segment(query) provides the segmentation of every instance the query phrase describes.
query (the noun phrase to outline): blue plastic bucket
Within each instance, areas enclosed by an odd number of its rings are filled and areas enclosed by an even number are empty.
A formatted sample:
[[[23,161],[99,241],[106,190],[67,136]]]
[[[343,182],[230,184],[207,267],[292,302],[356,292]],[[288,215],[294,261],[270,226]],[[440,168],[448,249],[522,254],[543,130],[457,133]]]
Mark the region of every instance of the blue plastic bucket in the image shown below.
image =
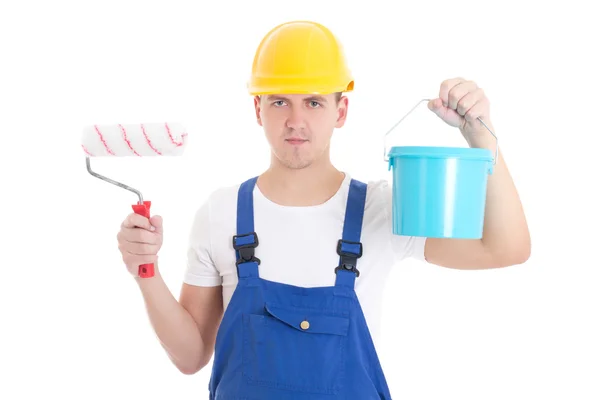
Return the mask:
[[[398,235],[440,238],[481,239],[483,230],[488,175],[493,172],[494,158],[491,150],[475,148],[406,146],[404,147],[392,147],[388,154],[389,160],[388,169],[393,169],[393,198],[392,213],[393,233]]]

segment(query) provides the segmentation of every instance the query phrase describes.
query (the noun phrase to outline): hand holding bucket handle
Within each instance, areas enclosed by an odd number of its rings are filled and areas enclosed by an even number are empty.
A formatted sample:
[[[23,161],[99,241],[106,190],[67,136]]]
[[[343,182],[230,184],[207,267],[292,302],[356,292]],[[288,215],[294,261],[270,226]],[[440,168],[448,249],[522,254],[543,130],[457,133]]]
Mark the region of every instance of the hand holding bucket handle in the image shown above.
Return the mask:
[[[433,99],[422,99],[405,115],[388,130],[384,135],[384,161],[389,162],[388,152],[387,147],[387,135],[391,133],[407,116],[411,113],[423,102],[428,102]],[[477,118],[492,135],[496,141],[496,145],[495,156],[493,161],[493,165],[496,165],[497,160],[498,156],[498,138],[480,118]]]

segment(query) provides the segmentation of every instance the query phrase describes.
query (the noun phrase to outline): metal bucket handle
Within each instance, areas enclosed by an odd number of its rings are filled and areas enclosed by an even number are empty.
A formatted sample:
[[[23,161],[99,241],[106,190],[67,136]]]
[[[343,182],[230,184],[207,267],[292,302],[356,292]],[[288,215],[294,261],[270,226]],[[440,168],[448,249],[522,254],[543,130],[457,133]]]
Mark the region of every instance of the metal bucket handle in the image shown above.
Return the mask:
[[[387,143],[386,145],[387,135],[390,133],[411,113],[423,102],[428,102],[432,99],[423,99],[416,104],[413,108],[386,132],[384,136],[384,161],[389,163],[389,159],[387,153]],[[494,160],[492,165],[496,165],[497,160],[498,156],[498,138],[480,118],[477,118],[491,134],[495,138],[496,142],[496,147]]]

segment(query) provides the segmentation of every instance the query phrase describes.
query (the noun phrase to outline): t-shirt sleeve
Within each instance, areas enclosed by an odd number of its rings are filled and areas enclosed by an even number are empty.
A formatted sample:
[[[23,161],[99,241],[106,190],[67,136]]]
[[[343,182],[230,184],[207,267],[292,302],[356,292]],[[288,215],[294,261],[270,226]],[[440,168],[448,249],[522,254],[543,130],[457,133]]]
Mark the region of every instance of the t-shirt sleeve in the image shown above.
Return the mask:
[[[187,253],[187,264],[184,276],[184,282],[191,285],[198,286],[217,286],[222,284],[222,279],[218,270],[211,256],[212,249],[211,240],[211,200],[209,197],[196,212],[189,235],[189,241]]]
[[[383,198],[385,203],[384,208],[386,213],[387,225],[389,227],[389,231],[392,249],[395,255],[396,261],[400,261],[409,258],[421,261],[426,261],[424,252],[425,250],[426,237],[393,235],[392,224],[393,200],[393,194],[391,185],[386,181],[381,181],[381,188],[383,192]]]

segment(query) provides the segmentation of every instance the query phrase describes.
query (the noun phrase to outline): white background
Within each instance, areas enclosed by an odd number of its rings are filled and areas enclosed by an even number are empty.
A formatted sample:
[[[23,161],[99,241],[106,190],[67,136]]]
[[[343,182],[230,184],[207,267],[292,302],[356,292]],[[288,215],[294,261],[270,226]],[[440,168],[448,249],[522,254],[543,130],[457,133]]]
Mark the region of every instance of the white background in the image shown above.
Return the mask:
[[[491,99],[492,119],[505,157],[524,204],[533,239],[533,254],[525,265],[496,271],[460,272],[409,261],[395,269],[386,292],[381,357],[395,399],[600,399],[598,204],[598,108],[599,78],[597,13],[590,2],[478,1],[393,2],[395,10],[376,2],[327,1],[277,2],[111,1],[4,1],[0,7],[1,230],[0,321],[0,399],[60,398],[65,399],[145,398],[206,399],[210,366],[193,376],[182,375],[171,365],[150,328],[139,291],[122,264],[115,239],[120,224],[137,198],[132,194],[88,175],[79,143],[82,126],[93,123],[182,122],[190,132],[190,145],[183,158],[99,160],[93,164],[97,171],[140,189],[165,221],[165,242],[160,254],[162,272],[173,293],[178,297],[185,264],[187,237],[194,211],[213,189],[259,174],[268,164],[269,148],[253,115],[252,99],[245,91],[254,51],[263,35],[276,24],[293,19],[311,19],[324,23],[342,39],[357,84],[351,95],[348,124],[335,133],[332,156],[337,166],[360,179],[392,178],[383,159],[382,134],[422,98],[435,96],[442,80],[458,76],[477,81]],[[390,135],[390,144],[466,145],[457,130],[447,127],[423,105]]]

